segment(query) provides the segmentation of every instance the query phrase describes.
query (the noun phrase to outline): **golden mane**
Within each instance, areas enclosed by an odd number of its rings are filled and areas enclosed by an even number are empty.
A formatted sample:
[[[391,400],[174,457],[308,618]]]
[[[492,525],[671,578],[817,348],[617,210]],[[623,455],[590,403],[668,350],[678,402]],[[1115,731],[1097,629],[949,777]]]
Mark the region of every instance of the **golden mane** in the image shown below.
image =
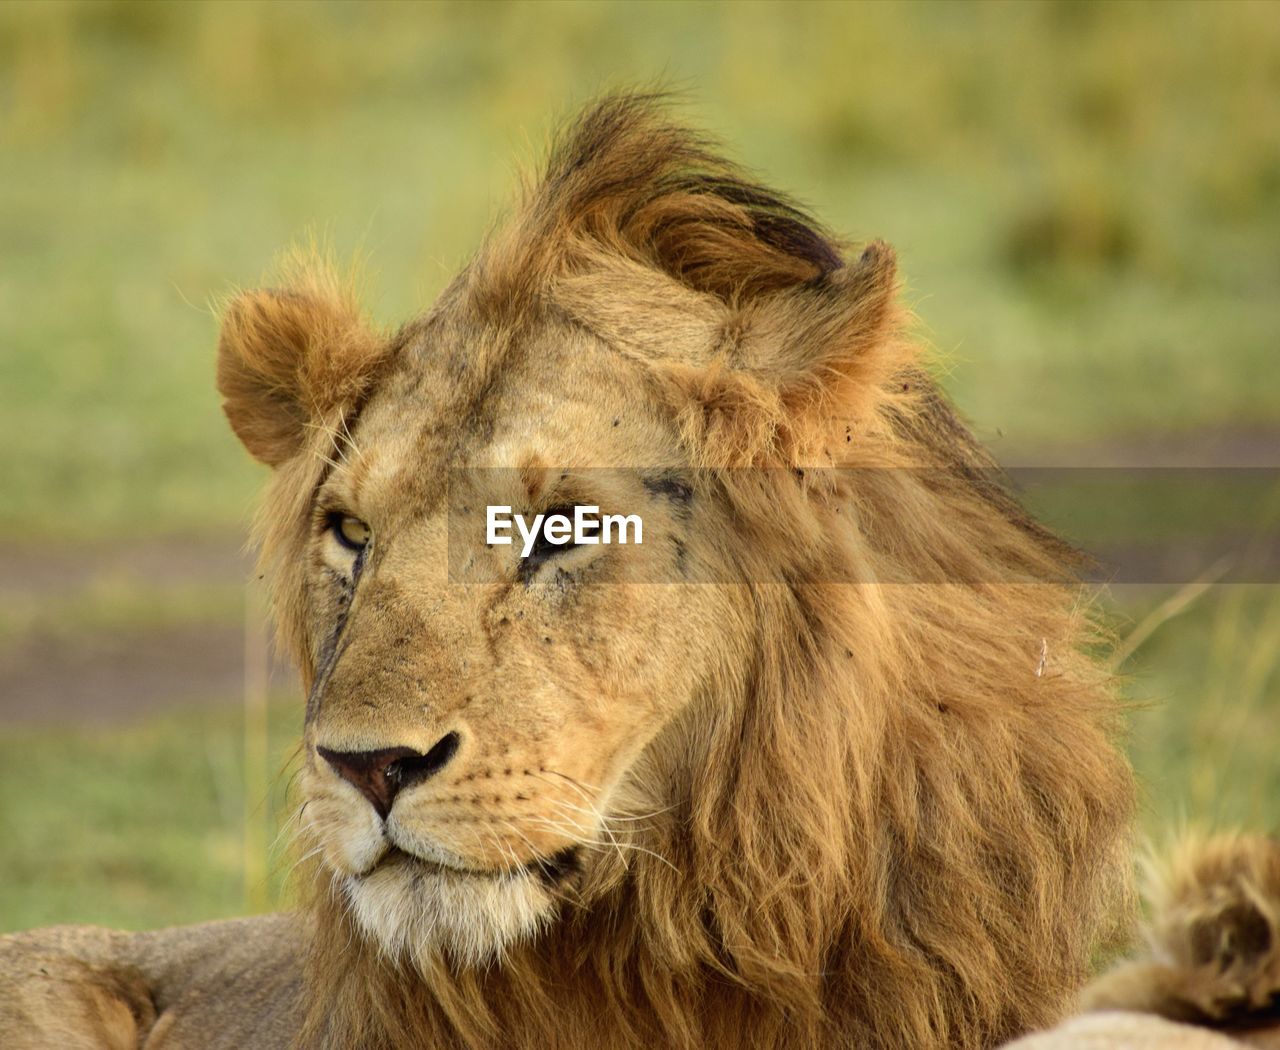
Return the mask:
[[[1054,1020],[1085,976],[1088,957],[1126,897],[1121,876],[1133,787],[1118,749],[1111,682],[1087,651],[1095,642],[1068,548],[1028,520],[990,475],[990,464],[923,374],[898,306],[892,252],[876,243],[847,265],[840,246],[788,200],[752,183],[697,137],[669,122],[652,99],[625,96],[600,102],[566,133],[515,215],[446,294],[497,331],[472,367],[478,392],[519,348],[515,334],[553,314],[610,334],[620,350],[650,361],[696,466],[782,468],[723,472],[749,544],[741,559],[757,642],[753,658],[725,683],[718,712],[692,707],[650,747],[702,756],[658,792],[673,803],[589,907],[566,901],[558,922],[487,970],[456,970],[443,961],[427,974],[385,957],[362,937],[325,876],[316,875],[303,1047],[985,1047]],[[664,358],[642,326],[627,327],[623,290],[642,295],[655,272],[675,291],[648,295],[653,310],[686,324],[677,296],[718,303],[734,319],[707,368]],[[306,455],[280,473],[262,518],[284,632],[299,645],[291,615],[297,523],[321,466]],[[793,360],[765,367],[752,353],[762,325],[793,348]],[[857,522],[850,540],[831,526],[840,512]],[[355,396],[339,405],[331,429],[359,408]],[[856,494],[841,488],[859,467]],[[642,758],[633,778],[653,774]]]

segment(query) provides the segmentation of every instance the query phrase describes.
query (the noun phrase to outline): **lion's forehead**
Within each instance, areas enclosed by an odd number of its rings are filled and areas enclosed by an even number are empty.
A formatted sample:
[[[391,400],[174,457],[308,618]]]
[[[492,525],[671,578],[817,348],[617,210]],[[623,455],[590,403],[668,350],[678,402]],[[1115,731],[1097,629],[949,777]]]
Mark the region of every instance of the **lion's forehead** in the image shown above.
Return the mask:
[[[450,482],[462,472],[516,470],[535,465],[542,468],[614,467],[639,471],[685,465],[674,427],[664,416],[636,370],[597,338],[570,327],[551,325],[516,336],[526,344],[498,357],[491,345],[496,338],[482,330],[469,334],[438,323],[421,329],[398,351],[396,363],[373,390],[351,428],[355,454],[338,465],[335,476],[355,501],[386,506],[412,506],[418,513],[442,510]]]

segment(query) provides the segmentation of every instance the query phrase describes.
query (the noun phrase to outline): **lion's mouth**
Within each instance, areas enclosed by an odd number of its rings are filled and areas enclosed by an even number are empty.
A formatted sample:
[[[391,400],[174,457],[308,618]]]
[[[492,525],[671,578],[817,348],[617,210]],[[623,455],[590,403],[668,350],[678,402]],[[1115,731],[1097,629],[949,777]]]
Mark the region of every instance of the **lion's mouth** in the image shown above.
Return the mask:
[[[456,878],[498,879],[516,877],[535,877],[550,888],[559,887],[581,871],[581,847],[570,845],[546,857],[536,857],[517,866],[493,868],[479,868],[456,863],[446,863],[407,851],[392,844],[373,866],[359,877],[366,877],[381,869],[401,868],[417,877],[427,874]]]
[[[538,858],[524,865],[524,870],[529,874],[541,879],[548,887],[553,888],[566,882],[582,870],[582,852],[579,846],[568,846],[545,858]]]

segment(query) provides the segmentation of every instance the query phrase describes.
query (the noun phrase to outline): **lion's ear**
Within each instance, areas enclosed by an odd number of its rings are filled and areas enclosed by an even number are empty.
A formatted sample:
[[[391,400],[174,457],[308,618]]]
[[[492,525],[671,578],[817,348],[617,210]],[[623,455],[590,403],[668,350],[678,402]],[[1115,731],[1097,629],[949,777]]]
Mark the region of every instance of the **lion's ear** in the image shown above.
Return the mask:
[[[896,257],[893,248],[881,241],[871,242],[856,261],[832,270],[819,279],[773,295],[761,296],[742,305],[736,318],[733,352],[739,369],[774,391],[788,412],[803,414],[809,405],[821,403],[829,410],[856,412],[861,392],[882,384],[900,363],[894,351],[894,338],[900,326]]]
[[[684,280],[674,265],[659,268],[597,251],[590,267],[560,279],[557,298],[567,311],[623,352],[645,360],[664,378],[679,402],[686,436],[700,443],[709,464],[783,462],[798,466],[824,444],[831,428],[868,419],[877,409],[902,394],[905,372],[915,377],[915,350],[902,336],[904,311],[899,304],[896,258],[891,246],[877,240],[855,258],[787,284],[776,271],[767,283],[759,270],[747,264],[733,293]],[[718,281],[736,271],[721,262]]]
[[[812,280],[732,302],[707,362],[678,363],[668,371],[686,401],[683,429],[700,444],[708,465],[802,465],[827,461],[837,430],[847,438],[851,427],[873,426],[879,411],[902,396],[905,374],[915,375],[915,349],[902,335],[904,311],[899,305],[895,254],[884,242],[873,242],[859,257]]]
[[[253,456],[274,468],[303,449],[308,425],[329,419],[334,412],[354,405],[367,389],[370,378],[385,353],[385,343],[364,323],[355,307],[339,298],[309,291],[265,290],[242,293],[231,302],[224,313],[218,349],[217,386],[231,427]]]

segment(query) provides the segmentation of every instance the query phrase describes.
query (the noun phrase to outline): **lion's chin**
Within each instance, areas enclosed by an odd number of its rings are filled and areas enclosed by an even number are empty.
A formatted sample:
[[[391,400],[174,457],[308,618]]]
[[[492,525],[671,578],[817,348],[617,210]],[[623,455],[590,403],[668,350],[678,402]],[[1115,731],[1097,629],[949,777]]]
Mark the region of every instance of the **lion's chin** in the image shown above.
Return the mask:
[[[410,959],[424,970],[432,960],[445,958],[455,965],[471,968],[499,962],[510,948],[535,936],[551,919],[555,902],[544,883],[523,870],[497,873],[470,873],[424,862],[397,851],[365,875],[340,877],[343,889],[359,929],[393,959]]]

